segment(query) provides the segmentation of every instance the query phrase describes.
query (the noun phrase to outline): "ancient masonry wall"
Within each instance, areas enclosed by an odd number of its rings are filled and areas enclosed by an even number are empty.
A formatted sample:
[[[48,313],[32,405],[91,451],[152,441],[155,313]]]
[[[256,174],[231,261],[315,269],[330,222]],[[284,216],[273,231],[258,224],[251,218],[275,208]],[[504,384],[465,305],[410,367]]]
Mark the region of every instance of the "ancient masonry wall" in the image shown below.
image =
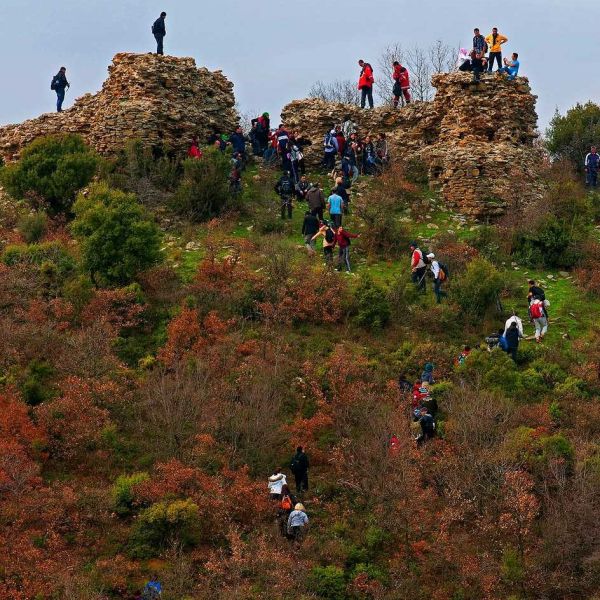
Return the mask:
[[[101,154],[112,154],[121,149],[127,139],[139,138],[150,145],[164,144],[176,151],[186,151],[191,137],[195,133],[202,141],[213,132],[233,131],[239,121],[234,105],[233,85],[220,71],[212,72],[204,68],[198,69],[193,58],[182,58],[144,54],[118,53],[109,69],[109,76],[98,94],[87,94],[77,99],[72,107],[60,113],[49,113],[20,124],[0,127],[0,154],[7,162],[16,159],[22,147],[39,136],[58,133],[79,133]]]
[[[312,140],[312,145],[306,148],[306,159],[313,164],[321,160],[324,134],[335,124],[340,123],[349,114],[358,125],[360,135],[387,133],[392,159],[416,159],[426,164],[431,187],[441,190],[446,201],[465,214],[481,219],[497,218],[513,201],[526,202],[540,196],[541,190],[538,178],[543,158],[535,146],[537,119],[535,108],[536,100],[525,77],[510,81],[497,74],[485,77],[479,85],[472,84],[469,73],[436,74],[432,81],[438,92],[432,102],[416,102],[396,110],[385,107],[369,110],[312,99],[294,101],[284,108],[282,116],[285,126]]]

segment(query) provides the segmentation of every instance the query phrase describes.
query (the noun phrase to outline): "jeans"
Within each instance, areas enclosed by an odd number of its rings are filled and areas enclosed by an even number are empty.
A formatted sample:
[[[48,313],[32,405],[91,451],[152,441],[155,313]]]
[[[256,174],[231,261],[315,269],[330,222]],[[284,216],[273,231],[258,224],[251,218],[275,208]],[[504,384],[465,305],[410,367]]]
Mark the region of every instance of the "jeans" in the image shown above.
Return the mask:
[[[324,246],[323,250],[324,252],[324,259],[327,266],[330,267],[333,265],[333,247],[331,246]]]
[[[295,473],[294,475],[297,493],[300,494],[304,491],[309,490],[308,477],[308,472],[303,472],[301,473]]]
[[[319,220],[319,221],[323,221],[323,209],[322,207],[319,207],[311,209],[311,214],[314,216],[318,216]]]
[[[489,54],[488,65],[488,71],[492,71],[493,69],[494,61],[497,60],[499,71],[502,67],[502,52],[490,52]]]
[[[56,91],[57,99],[57,112],[61,112],[62,110],[62,105],[64,101],[65,95],[65,89],[59,90],[61,89],[57,89]]]
[[[158,34],[154,34],[157,44],[157,52],[155,52],[159,55],[163,55],[164,53],[163,48],[163,44],[164,36]]]
[[[324,155],[323,162],[323,166],[329,170],[333,170],[335,167],[336,155],[336,151],[331,151],[333,152],[325,152]]]
[[[597,187],[598,170],[589,168],[587,169],[586,180],[586,185],[593,187]]]
[[[508,79],[510,80],[514,80],[516,76],[511,74],[508,67],[503,67],[497,70],[498,73],[505,73],[509,75]]]
[[[545,317],[541,317],[533,319],[534,324],[535,328],[535,335],[537,341],[544,336],[547,332],[548,328],[548,322]]]
[[[292,201],[291,197],[285,197],[281,198],[281,218],[285,220],[285,214],[287,209],[287,214],[289,219],[292,219]]]
[[[361,108],[365,108],[366,100],[368,99],[369,104],[370,108],[373,108],[374,104],[373,98],[372,87],[363,87],[361,90]]]
[[[343,247],[338,248],[338,255],[337,270],[341,272],[342,264],[345,264],[347,273],[350,273],[351,271],[350,259],[349,258],[350,247],[348,246],[341,248]]]
[[[412,274],[412,280],[415,285],[417,285],[418,288],[423,294],[426,290],[426,283],[425,278],[427,267],[425,266],[415,270]]]
[[[483,64],[482,59],[473,59],[472,61],[473,81],[479,82],[480,80],[481,73],[483,70]]]
[[[330,216],[332,220],[335,227],[336,228],[342,225],[342,214],[331,214],[330,212]]]
[[[447,293],[441,289],[442,283],[439,278],[435,278],[437,279],[434,279],[434,291],[436,298],[437,303],[441,303],[441,298],[447,296]]]

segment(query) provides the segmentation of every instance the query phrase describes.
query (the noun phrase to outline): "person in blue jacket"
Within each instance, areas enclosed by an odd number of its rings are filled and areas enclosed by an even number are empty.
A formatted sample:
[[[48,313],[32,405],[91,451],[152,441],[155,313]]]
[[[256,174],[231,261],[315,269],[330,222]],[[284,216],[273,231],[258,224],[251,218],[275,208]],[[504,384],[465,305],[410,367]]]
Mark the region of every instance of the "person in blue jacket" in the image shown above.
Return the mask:
[[[241,127],[237,127],[234,133],[229,136],[229,141],[232,147],[233,154],[238,153],[242,160],[242,164],[245,165],[246,161],[246,138]]]
[[[70,87],[70,85],[66,77],[66,69],[63,65],[60,69],[58,73],[53,77],[51,85],[51,89],[55,91],[57,96],[57,112],[62,112],[62,105],[64,101],[66,89]]]
[[[508,74],[508,80],[514,80],[517,76],[519,71],[520,65],[518,58],[518,53],[512,53],[512,60],[504,59],[504,67],[498,69],[498,73],[504,73]]]

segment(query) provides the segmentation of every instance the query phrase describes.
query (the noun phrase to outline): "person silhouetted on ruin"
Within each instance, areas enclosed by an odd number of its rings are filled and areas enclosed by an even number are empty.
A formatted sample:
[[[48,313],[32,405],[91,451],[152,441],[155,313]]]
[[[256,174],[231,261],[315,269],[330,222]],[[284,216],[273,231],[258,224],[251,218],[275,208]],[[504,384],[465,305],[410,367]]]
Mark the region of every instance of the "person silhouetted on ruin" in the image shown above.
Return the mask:
[[[374,105],[373,98],[373,87],[374,81],[373,70],[370,64],[361,59],[357,62],[361,68],[361,71],[359,79],[358,88],[361,92],[361,108],[365,108],[367,98],[371,109]]]
[[[166,34],[166,28],[165,24],[166,12],[162,11],[160,14],[159,18],[153,23],[152,28],[152,32],[156,40],[157,44],[157,49],[156,53],[159,55],[164,55],[163,46],[163,41]]]
[[[498,29],[494,27],[491,34],[486,37],[485,40],[489,48],[489,53],[488,70],[493,71],[494,62],[497,61],[499,71],[502,67],[502,45],[508,41],[507,37],[498,33]]]
[[[53,78],[51,84],[51,89],[55,91],[57,96],[57,112],[62,112],[62,105],[64,101],[66,89],[70,87],[70,85],[66,77],[66,69],[63,65],[59,71]]]
[[[517,76],[519,71],[520,63],[518,59],[518,53],[513,53],[511,60],[504,59],[504,64],[505,66],[500,69],[498,69],[498,73],[504,73],[508,74],[508,80],[514,80]]]
[[[586,185],[593,187],[597,187],[598,173],[600,169],[600,155],[598,155],[596,147],[592,145],[590,152],[586,156],[584,163],[586,174]]]
[[[394,81],[393,93],[394,97],[393,102],[394,108],[397,108],[401,96],[403,96],[404,100],[408,105],[411,101],[409,75],[408,70],[397,61],[393,61],[393,70],[392,77]]]

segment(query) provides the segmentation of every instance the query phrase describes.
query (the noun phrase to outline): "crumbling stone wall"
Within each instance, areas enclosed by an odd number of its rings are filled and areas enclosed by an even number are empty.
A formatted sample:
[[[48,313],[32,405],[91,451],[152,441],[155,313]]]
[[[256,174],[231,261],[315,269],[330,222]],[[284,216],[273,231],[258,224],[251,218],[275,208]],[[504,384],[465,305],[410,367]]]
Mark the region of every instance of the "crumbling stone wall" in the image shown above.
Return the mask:
[[[144,54],[118,53],[109,69],[109,76],[98,94],[87,94],[77,99],[73,106],[60,113],[48,113],[20,124],[0,127],[0,154],[7,161],[16,159],[23,146],[42,135],[66,132],[80,134],[101,154],[111,154],[120,150],[127,139],[139,138],[149,145],[165,144],[176,151],[186,151],[192,134],[197,134],[202,140],[212,133],[233,131],[239,121],[234,105],[233,84],[219,71],[211,72],[205,68],[197,68],[194,59]]]
[[[472,84],[471,75],[465,73],[436,74],[432,81],[438,92],[432,102],[416,102],[396,110],[386,107],[370,110],[313,99],[295,101],[285,106],[282,117],[286,126],[299,132],[313,142],[305,151],[307,162],[315,164],[322,158],[323,136],[333,125],[342,121],[345,115],[350,115],[357,124],[361,135],[387,133],[392,159],[420,160],[428,167],[430,186],[440,189],[446,201],[465,214],[484,219],[501,215],[512,201],[527,202],[540,194],[540,187],[537,180],[541,163],[540,153],[535,147],[537,116],[535,110],[536,97],[532,94],[526,77],[510,81],[498,75],[484,77],[480,85]]]

